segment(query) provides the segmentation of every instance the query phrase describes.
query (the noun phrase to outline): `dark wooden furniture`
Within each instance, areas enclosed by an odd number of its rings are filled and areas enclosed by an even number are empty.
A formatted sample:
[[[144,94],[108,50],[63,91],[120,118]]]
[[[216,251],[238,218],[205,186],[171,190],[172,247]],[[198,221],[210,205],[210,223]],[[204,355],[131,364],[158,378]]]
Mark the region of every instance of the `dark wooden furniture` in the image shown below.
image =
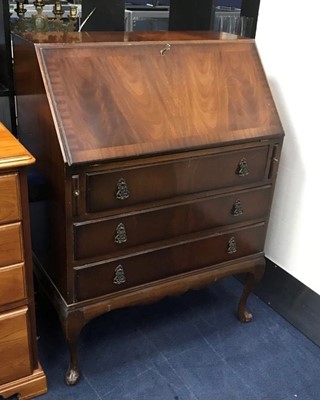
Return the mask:
[[[238,311],[241,321],[250,321],[252,316],[246,309],[246,300],[253,286],[262,276],[264,269],[264,242],[283,136],[283,131],[254,42],[231,35],[211,32],[151,32],[147,33],[91,33],[43,36],[27,35],[23,38],[15,37],[15,73],[21,138],[38,158],[36,173],[42,174],[48,185],[49,200],[41,207],[48,215],[40,218],[48,224],[42,228],[35,217],[34,250],[39,278],[57,308],[70,350],[71,360],[66,383],[76,383],[79,374],[77,361],[76,340],[82,327],[94,317],[117,308],[155,300],[201,286],[231,274],[248,272]]]
[[[0,352],[1,356],[0,369],[0,397],[6,398],[17,393],[21,400],[31,399],[46,392],[46,378],[38,362],[37,354],[33,288],[31,247],[30,242],[29,213],[25,168],[34,162],[34,158],[11,134],[0,122]]]
[[[6,126],[9,129],[14,133],[16,133],[15,111],[14,100],[14,94],[12,70],[11,45],[9,11],[9,2],[5,0],[0,2],[0,119]]]

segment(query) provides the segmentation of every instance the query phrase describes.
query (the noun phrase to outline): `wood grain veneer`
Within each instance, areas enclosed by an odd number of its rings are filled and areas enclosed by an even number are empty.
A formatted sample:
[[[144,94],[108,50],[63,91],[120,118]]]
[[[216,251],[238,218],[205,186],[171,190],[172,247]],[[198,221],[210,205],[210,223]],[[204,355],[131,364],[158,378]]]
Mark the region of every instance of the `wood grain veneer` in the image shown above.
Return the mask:
[[[24,299],[26,296],[25,280],[24,273],[25,267],[23,263],[19,263],[21,264],[12,265],[5,267],[0,267],[0,305],[4,305],[10,303]]]
[[[2,206],[0,209],[0,219],[2,222],[20,220],[21,218],[21,212],[19,198],[20,195],[19,188],[18,174],[12,174],[10,175],[4,175],[0,176],[0,203]]]
[[[236,273],[247,273],[246,283],[238,306],[238,317],[245,322],[251,321],[252,315],[246,308],[246,301],[253,287],[262,277],[265,263],[263,249],[284,134],[254,41],[227,34],[211,32],[150,32],[140,33],[85,32],[77,33],[14,36],[16,94],[19,113],[19,137],[38,158],[32,175],[46,184],[47,199],[32,204],[33,247],[36,270],[40,285],[48,294],[58,312],[70,352],[70,364],[66,376],[67,385],[76,383],[79,377],[76,342],[82,327],[94,317],[118,308],[157,300],[165,296],[179,294]]]
[[[144,153],[151,154],[219,143],[228,135],[228,140],[237,140],[239,130],[244,138],[263,137],[279,132],[280,123],[272,101],[268,86],[255,84],[265,79],[263,70],[257,61],[258,54],[252,42],[217,42],[214,47],[210,41],[191,43],[170,41],[170,51],[161,56],[165,44],[155,42],[132,42],[118,46],[106,43],[54,46],[46,45],[36,46],[41,69],[55,123],[59,128],[60,139],[64,146],[64,152],[69,164],[95,160],[134,156]],[[91,56],[97,46],[100,50]],[[103,76],[103,80],[94,77]]]
[[[15,395],[21,400],[27,400],[46,392],[47,388],[45,376],[38,362],[36,339],[32,265],[27,188],[25,168],[35,162],[34,158],[0,122],[0,352],[1,356],[0,369],[0,397],[5,398]]]

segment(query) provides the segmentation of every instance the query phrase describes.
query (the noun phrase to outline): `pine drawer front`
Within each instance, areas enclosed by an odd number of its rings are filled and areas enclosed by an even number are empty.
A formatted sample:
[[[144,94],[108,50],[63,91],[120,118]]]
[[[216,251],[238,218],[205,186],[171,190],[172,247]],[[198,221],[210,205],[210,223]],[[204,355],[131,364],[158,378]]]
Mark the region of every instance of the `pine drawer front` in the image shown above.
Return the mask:
[[[0,178],[0,223],[14,222],[21,219],[20,198],[19,189],[18,174],[11,174],[9,175],[1,175]]]
[[[22,234],[21,223],[13,223],[15,224],[4,225],[0,226],[0,266],[6,266],[19,263],[23,261],[23,255]]]
[[[209,156],[186,159],[154,165],[136,167],[107,172],[87,173],[86,178],[87,191],[86,208],[87,213],[97,212],[170,198],[177,196],[203,192],[211,190],[255,183],[263,180],[265,176],[269,146],[265,145],[260,147],[209,155]]]
[[[1,384],[15,380],[31,374],[31,362],[29,352],[28,323],[28,307],[24,307],[20,309],[6,313],[0,314],[0,352],[1,356],[0,369],[0,384]]]
[[[0,268],[0,305],[4,305],[7,304],[24,299],[26,295],[25,288],[24,266],[23,262],[19,264]]]
[[[261,223],[231,232],[219,233],[203,238],[160,249],[155,250],[136,255],[82,267],[75,267],[77,300],[83,300],[103,295],[186,272],[232,260],[261,252],[263,248],[265,233],[265,224]]]
[[[81,260],[91,258],[105,258],[113,253],[135,246],[173,238],[184,234],[188,234],[204,230],[245,221],[263,219],[268,215],[272,192],[270,185],[261,188],[253,189],[200,199],[166,207],[146,210],[136,214],[119,216],[112,218],[76,224],[74,226],[75,260]]]

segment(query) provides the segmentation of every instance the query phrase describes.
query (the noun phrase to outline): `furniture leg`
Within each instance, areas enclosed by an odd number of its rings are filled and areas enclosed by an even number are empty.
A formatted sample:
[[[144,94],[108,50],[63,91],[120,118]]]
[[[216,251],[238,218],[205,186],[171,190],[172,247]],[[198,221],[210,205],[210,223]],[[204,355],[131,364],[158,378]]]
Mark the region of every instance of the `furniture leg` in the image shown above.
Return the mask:
[[[77,339],[85,323],[83,316],[81,312],[77,311],[78,312],[73,312],[67,315],[65,319],[62,323],[69,351],[70,357],[70,361],[68,369],[66,373],[65,380],[66,384],[70,386],[75,385],[78,381],[80,376],[80,372],[78,364]]]
[[[80,376],[80,373],[78,365],[77,344],[77,337],[75,336],[70,337],[70,335],[67,339],[67,342],[70,355],[70,363],[68,369],[66,373],[65,380],[66,384],[71,386],[72,385],[76,384]]]
[[[265,269],[265,261],[255,267],[253,272],[247,272],[244,288],[239,302],[238,309],[238,317],[241,322],[250,322],[252,319],[252,313],[249,312],[246,307],[247,300],[252,291],[256,285],[261,279],[264,273]]]

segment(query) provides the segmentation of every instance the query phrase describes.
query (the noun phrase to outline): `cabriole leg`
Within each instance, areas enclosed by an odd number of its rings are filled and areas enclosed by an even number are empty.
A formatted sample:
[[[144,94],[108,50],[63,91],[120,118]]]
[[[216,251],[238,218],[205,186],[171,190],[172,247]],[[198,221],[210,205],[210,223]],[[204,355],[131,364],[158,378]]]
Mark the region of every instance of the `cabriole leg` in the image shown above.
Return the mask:
[[[66,373],[65,380],[66,384],[70,386],[74,385],[78,382],[80,375],[80,370],[78,364],[78,360],[77,343],[78,337],[82,329],[85,324],[83,316],[81,312],[77,311],[67,315],[65,320],[62,323],[69,351],[70,357],[70,361],[68,369]]]
[[[252,319],[252,314],[247,310],[246,306],[247,300],[252,291],[256,285],[261,279],[264,273],[265,269],[265,261],[255,266],[254,272],[247,272],[244,288],[239,302],[238,311],[238,317],[240,321],[245,322],[250,322]]]
[[[67,385],[72,386],[70,385],[74,385],[78,382],[80,375],[80,373],[78,365],[77,342],[77,337],[69,338],[71,337],[67,338],[67,342],[70,356],[70,361],[68,369],[65,376],[65,381]]]

